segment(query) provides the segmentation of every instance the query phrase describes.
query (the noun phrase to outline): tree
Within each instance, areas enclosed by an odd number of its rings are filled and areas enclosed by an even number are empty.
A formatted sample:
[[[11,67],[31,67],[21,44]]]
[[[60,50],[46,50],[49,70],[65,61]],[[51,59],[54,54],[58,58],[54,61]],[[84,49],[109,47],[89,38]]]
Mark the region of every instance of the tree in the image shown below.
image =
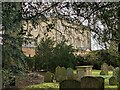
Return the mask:
[[[35,63],[36,61],[35,66],[36,68],[34,69],[38,70],[43,69],[47,71],[51,71],[54,72],[56,67],[59,66],[69,68],[67,67],[75,68],[75,58],[74,53],[73,55],[74,50],[71,45],[67,45],[66,42],[67,41],[62,41],[59,43],[54,43],[56,42],[52,40],[54,39],[52,39],[48,37],[49,38],[43,38],[40,42],[36,50]]]
[[[120,34],[120,6],[117,13],[119,22],[118,25],[118,30],[119,30],[118,34]],[[118,45],[119,58],[120,60],[120,41]],[[119,90],[120,90],[120,77],[119,79]],[[119,69],[120,67],[120,61],[118,59],[119,65]],[[120,74],[120,69],[119,71],[119,76]],[[118,36],[118,38],[119,38],[119,37]]]
[[[39,18],[39,19],[43,19],[43,21],[47,20],[47,18],[54,17],[54,18],[65,19],[69,21],[67,22],[77,25],[79,25],[86,21],[86,26],[89,26],[90,29],[98,35],[93,37],[97,37],[99,40],[99,42],[108,42],[110,40],[120,41],[116,38],[120,35],[116,35],[116,34],[118,30],[117,26],[118,20],[117,11],[120,6],[120,4],[116,2],[82,2],[50,2],[52,3],[46,2],[48,3],[27,3],[23,4],[23,7],[27,7],[27,5],[29,9],[24,9],[24,17],[26,20],[30,19],[34,21]],[[67,26],[65,27],[69,27],[71,26]],[[73,22],[76,21],[78,22]],[[103,27],[105,28],[100,28]],[[112,33],[112,38],[111,36]],[[101,27],[100,25],[101,23]],[[72,29],[72,26],[71,27]]]
[[[21,23],[22,15],[22,11],[21,7],[22,3],[17,3],[19,2],[14,3],[10,2],[3,2],[2,5],[2,30],[3,34],[2,36],[3,40],[2,41],[2,66],[3,82],[5,85],[10,83],[6,82],[8,83],[5,82],[10,80],[6,80],[10,78],[9,77],[21,72],[25,70],[25,62],[24,57],[25,57],[21,50],[22,43],[23,41],[21,35],[19,35],[19,33],[21,30]],[[10,75],[7,75],[8,77],[5,76],[6,72],[8,72],[6,73]]]
[[[50,63],[50,62],[53,58],[53,52],[55,43],[52,39],[48,37],[49,38],[42,38],[42,39],[39,44],[36,50],[36,59],[35,63],[36,61],[35,66],[37,71],[38,70],[42,69],[46,70],[53,69],[49,67]]]

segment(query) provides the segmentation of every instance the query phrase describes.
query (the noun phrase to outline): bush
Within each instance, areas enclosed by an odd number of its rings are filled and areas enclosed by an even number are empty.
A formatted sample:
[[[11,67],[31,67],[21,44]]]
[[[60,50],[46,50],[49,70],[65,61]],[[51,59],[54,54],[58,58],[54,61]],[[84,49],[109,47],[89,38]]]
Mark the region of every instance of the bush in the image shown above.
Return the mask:
[[[54,70],[57,66],[61,66],[62,67],[63,66],[67,68],[68,67],[74,68],[75,64],[75,57],[73,53],[75,51],[73,50],[71,45],[68,46],[65,42],[65,41],[60,42],[62,43],[57,44],[55,48],[54,47],[53,55],[52,64],[51,62],[52,68],[54,64],[55,65],[56,65],[54,68]]]
[[[61,66],[61,67],[63,66],[67,68],[68,67],[74,68],[75,66],[75,57],[73,53],[74,51],[71,45],[67,45],[66,42],[67,41],[61,41],[60,43],[56,43],[50,38],[46,38],[48,39],[42,39],[39,45],[38,44],[35,60],[35,68],[38,69],[43,69],[47,71],[54,71],[57,66]]]
[[[90,65],[92,64],[89,60],[85,58],[80,56],[76,56],[76,64],[77,66]]]
[[[9,78],[12,77],[13,75],[13,73],[9,71],[11,70],[3,69],[2,71],[2,87],[5,88],[6,86],[10,86],[9,85],[12,80],[12,79]]]

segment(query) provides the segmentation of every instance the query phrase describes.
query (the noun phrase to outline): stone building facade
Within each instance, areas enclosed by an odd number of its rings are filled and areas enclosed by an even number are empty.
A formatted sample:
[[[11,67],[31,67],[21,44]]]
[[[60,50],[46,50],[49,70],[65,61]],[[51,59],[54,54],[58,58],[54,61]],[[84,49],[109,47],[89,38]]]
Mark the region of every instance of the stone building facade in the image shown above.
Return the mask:
[[[47,36],[51,38],[58,43],[62,41],[63,39],[67,40],[67,44],[70,45],[71,43],[74,49],[78,49],[78,51],[82,51],[91,50],[91,33],[89,29],[81,25],[74,25],[70,23],[69,23],[65,20],[54,19],[50,19],[46,21],[47,22],[41,20],[37,20],[38,24],[36,27],[33,27],[31,22],[29,20],[28,22],[24,21],[23,22],[23,30],[25,31],[26,35],[23,37],[27,38],[26,37],[28,38],[28,34],[30,34],[29,38],[32,38],[37,40],[37,43],[39,43],[41,39],[46,37]],[[33,41],[30,45],[27,45],[23,44],[23,53],[28,56],[34,56],[35,54],[35,48],[34,50],[35,46]]]

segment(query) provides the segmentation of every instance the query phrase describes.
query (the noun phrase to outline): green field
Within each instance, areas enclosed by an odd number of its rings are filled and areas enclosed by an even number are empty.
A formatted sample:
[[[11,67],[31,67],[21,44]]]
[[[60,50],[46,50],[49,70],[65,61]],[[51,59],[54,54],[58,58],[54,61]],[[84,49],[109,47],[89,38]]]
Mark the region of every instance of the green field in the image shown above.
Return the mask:
[[[27,89],[34,90],[36,88],[50,88],[54,90],[54,89],[57,90],[59,89],[59,83],[43,83],[41,84],[28,86],[25,90],[29,90]],[[112,70],[111,72],[110,70],[108,75],[99,75],[100,71],[101,70],[93,70],[92,75],[95,76],[100,76],[104,78],[105,80],[105,88],[109,88],[112,89],[117,90],[117,86],[110,86],[109,83],[109,79],[112,75]],[[76,73],[75,69],[74,72],[75,73]]]

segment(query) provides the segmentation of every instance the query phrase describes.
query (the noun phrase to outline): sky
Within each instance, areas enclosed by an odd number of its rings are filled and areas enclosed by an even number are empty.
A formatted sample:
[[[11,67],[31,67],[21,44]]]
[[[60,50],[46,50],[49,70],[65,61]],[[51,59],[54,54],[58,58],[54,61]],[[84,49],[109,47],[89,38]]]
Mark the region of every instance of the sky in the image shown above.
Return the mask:
[[[98,50],[102,49],[98,42],[92,37],[92,34],[91,36],[91,50]],[[92,32],[93,35],[95,33]]]
[[[96,39],[93,38],[93,35],[96,34],[94,32],[91,32],[91,50],[99,50],[102,49],[103,47],[101,47],[101,45],[99,45],[98,41],[96,41]],[[79,19],[80,19],[83,25],[87,26],[88,25],[88,22],[86,20],[84,21],[84,18]],[[100,28],[104,28],[103,25],[100,22],[98,22]],[[84,21],[84,22],[83,21]]]

